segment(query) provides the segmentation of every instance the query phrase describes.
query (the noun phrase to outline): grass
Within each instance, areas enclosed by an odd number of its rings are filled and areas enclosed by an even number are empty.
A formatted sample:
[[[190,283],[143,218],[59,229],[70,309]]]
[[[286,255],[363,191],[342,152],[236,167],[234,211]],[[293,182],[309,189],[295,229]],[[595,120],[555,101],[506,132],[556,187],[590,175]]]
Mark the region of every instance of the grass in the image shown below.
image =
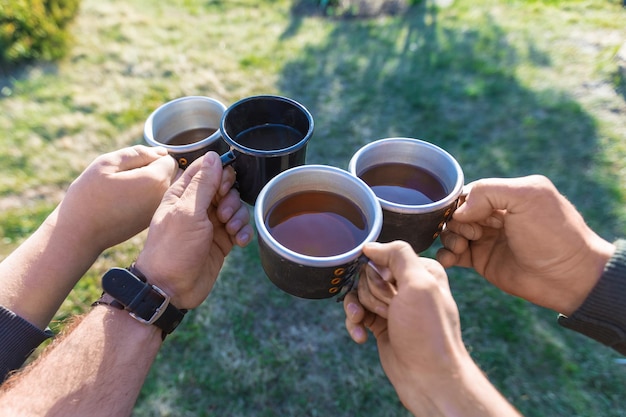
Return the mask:
[[[613,0],[530,1],[458,0],[445,9],[424,0],[403,15],[366,19],[333,19],[311,14],[306,1],[268,0],[211,1],[83,0],[81,13],[72,28],[76,40],[67,59],[57,63],[25,68],[0,78],[0,231],[4,244],[0,253],[6,254],[26,237],[57,202],[68,183],[99,153],[141,142],[142,122],[160,103],[184,95],[207,95],[229,103],[251,94],[278,93],[301,101],[314,114],[316,127],[306,161],[346,167],[351,154],[364,144],[382,137],[407,136],[428,140],[445,148],[459,160],[468,179],[541,173],[550,177],[581,211],[592,227],[609,240],[626,234],[626,94],[616,55],[626,38],[621,2]],[[255,244],[233,251],[209,300],[187,316],[180,329],[168,338],[148,378],[135,410],[135,416],[400,416],[407,415],[379,367],[375,343],[355,346],[344,331],[342,307],[333,301],[298,300],[279,291],[264,277]],[[461,312],[464,338],[475,359],[504,394],[527,416],[623,416],[626,412],[622,399],[626,370],[614,364],[615,353],[555,324],[555,314],[499,292],[469,270],[450,269],[450,282]],[[57,315],[58,327],[67,316],[84,311],[99,292],[98,279],[108,267],[128,264],[141,247],[142,235],[107,251],[74,290]]]

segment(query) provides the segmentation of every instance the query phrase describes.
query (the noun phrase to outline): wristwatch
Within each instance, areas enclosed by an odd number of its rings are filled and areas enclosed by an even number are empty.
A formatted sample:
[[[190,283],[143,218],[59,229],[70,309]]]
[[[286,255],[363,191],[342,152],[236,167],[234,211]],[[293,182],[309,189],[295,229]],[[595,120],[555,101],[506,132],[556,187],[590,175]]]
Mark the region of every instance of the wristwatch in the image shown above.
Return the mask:
[[[184,317],[186,310],[180,310],[170,303],[170,297],[162,290],[156,286],[149,284],[144,276],[133,265],[129,268],[112,268],[104,274],[102,281],[103,293],[101,298],[92,305],[105,304],[121,310],[126,310],[136,320],[147,325],[155,325],[163,331],[163,340],[167,334],[174,331]]]

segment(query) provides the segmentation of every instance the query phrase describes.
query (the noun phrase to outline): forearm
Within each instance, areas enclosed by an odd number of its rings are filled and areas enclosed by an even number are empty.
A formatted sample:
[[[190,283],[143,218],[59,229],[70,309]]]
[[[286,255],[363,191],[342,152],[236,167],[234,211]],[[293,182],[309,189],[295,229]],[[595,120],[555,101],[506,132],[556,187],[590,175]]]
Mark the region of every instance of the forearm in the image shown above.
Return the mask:
[[[0,415],[41,416],[39,415],[68,417],[75,416],[124,416],[130,414],[142,385],[161,344],[161,331],[157,327],[141,324],[124,311],[105,306],[96,306],[73,330],[63,337],[40,358],[23,372],[8,380],[0,394]]]
[[[416,416],[449,417],[521,417],[521,415],[502,395],[489,381],[485,375],[472,360],[468,357],[467,361],[456,373],[427,380],[420,377],[420,382],[414,383],[405,380],[405,387],[398,390],[403,404]]]
[[[46,327],[72,288],[90,267],[100,254],[101,248],[94,244],[95,237],[86,240],[79,232],[80,225],[57,227],[57,210],[55,210],[35,232],[0,264],[0,304],[42,329]]]

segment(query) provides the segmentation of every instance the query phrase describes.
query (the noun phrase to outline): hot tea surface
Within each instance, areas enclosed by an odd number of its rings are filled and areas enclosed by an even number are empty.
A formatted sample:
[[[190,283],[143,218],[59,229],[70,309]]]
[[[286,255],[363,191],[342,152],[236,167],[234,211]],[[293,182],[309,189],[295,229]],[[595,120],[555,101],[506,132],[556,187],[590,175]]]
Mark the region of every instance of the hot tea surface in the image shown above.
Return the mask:
[[[323,257],[338,255],[350,251],[364,241],[368,234],[366,218],[357,205],[344,196],[328,192],[314,191],[305,191],[290,195],[279,201],[270,209],[266,218],[266,225],[271,235],[282,245],[298,253],[310,256]]]
[[[409,205],[420,205],[429,204],[442,199],[446,197],[448,191],[436,176],[423,168],[408,164],[400,163],[387,163],[373,166],[367,169],[360,174],[360,178],[368,184],[379,198],[395,203]]]
[[[217,129],[204,127],[186,130],[176,134],[170,138],[163,142],[164,143],[170,145],[186,145],[198,142],[214,134]]]

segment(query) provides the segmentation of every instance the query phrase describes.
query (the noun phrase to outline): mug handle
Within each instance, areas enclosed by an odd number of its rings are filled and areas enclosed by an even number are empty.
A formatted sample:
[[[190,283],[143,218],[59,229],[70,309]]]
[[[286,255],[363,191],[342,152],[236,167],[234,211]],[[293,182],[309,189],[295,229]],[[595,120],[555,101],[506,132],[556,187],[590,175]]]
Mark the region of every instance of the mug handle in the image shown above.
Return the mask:
[[[220,156],[220,159],[222,163],[222,166],[225,167],[230,165],[235,161],[237,154],[237,153],[234,149],[230,149],[229,151]]]
[[[336,302],[343,302],[347,294],[351,291],[357,286],[359,278],[364,266],[367,264],[373,265],[367,256],[362,253],[352,266],[351,269],[336,298]]]

